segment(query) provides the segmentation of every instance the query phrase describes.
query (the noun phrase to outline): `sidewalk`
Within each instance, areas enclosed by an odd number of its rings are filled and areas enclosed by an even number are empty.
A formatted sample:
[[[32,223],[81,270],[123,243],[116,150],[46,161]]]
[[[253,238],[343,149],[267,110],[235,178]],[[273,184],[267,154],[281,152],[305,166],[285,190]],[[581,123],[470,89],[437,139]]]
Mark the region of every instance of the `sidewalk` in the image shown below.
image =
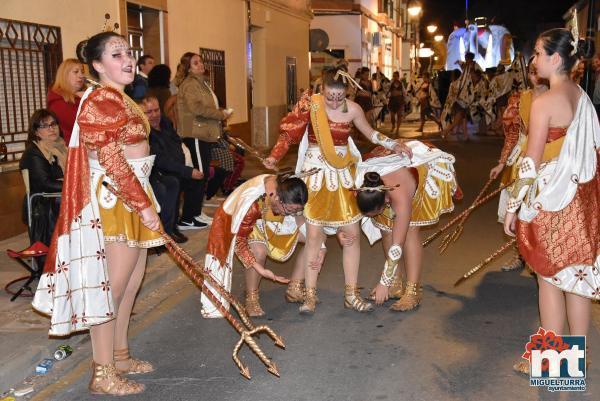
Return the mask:
[[[51,358],[58,345],[67,344],[71,346],[75,353],[89,341],[89,335],[85,333],[75,334],[66,338],[48,338],[49,319],[33,310],[31,306],[32,297],[19,297],[14,302],[10,302],[11,295],[2,290],[7,282],[24,275],[25,270],[7,256],[4,251],[8,248],[18,250],[25,248],[28,244],[26,233],[16,237],[0,242],[0,284],[2,288],[0,295],[0,335],[2,339],[0,343],[0,364],[1,368],[0,381],[0,394],[9,389],[14,387],[26,378],[35,374],[35,366],[45,358]],[[144,298],[151,296],[155,291],[170,282],[184,276],[167,253],[160,255],[149,255],[144,279],[133,314],[145,313],[138,306]],[[205,249],[208,230],[188,232],[190,240],[183,246],[197,261]]]
[[[33,311],[31,307],[31,298],[21,297],[10,303],[10,295],[3,291],[4,286],[10,281],[25,275],[25,270],[7,256],[6,249],[21,250],[29,244],[26,233],[0,242],[0,353],[0,396],[11,388],[23,387],[25,383],[32,384],[37,392],[47,383],[53,380],[59,380],[61,376],[66,374],[78,363],[90,357],[89,335],[85,333],[77,334],[67,338],[48,338],[49,319]],[[146,314],[191,284],[167,253],[158,256],[154,255],[149,256],[145,278],[135,305],[132,327],[141,322]],[[41,376],[35,374],[35,366],[45,358],[51,358],[57,346],[63,344],[69,344],[74,350],[73,355],[64,361],[56,362],[53,375]],[[400,127],[400,138],[417,138],[439,143],[440,139],[434,123],[428,122],[423,133],[416,132],[419,123],[409,120]],[[209,230],[192,230],[184,232],[190,239],[183,246],[198,262],[203,260]],[[267,172],[255,158],[247,158],[243,177],[248,178]],[[297,156],[295,146],[279,165],[282,167],[295,167]],[[358,142],[359,148],[364,149],[373,146],[361,138]],[[600,309],[594,312],[595,325],[600,327]],[[389,134],[389,123],[378,129],[384,133]],[[204,212],[211,216],[215,209],[206,207]],[[477,137],[483,140],[499,140],[491,137]]]

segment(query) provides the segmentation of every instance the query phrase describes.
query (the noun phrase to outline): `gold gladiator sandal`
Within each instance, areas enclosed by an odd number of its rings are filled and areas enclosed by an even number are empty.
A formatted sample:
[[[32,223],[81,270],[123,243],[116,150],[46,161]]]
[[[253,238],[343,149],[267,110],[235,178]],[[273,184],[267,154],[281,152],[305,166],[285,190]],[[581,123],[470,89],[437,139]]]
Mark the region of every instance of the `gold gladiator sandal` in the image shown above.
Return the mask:
[[[286,302],[293,303],[300,303],[304,302],[304,290],[305,288],[303,279],[294,279],[289,282],[285,295]]]
[[[316,288],[312,287],[305,287],[305,295],[303,304],[299,308],[299,312],[302,314],[312,314],[315,312],[317,301],[317,292]]]
[[[401,277],[396,276],[393,280],[391,286],[389,290],[389,298],[392,299],[400,299],[404,293],[404,283]]]
[[[374,310],[373,305],[363,299],[360,295],[359,288],[355,285],[345,285],[344,306],[345,308],[352,309],[359,312],[370,312]]]
[[[401,298],[392,305],[389,309],[396,311],[409,311],[415,308],[420,305],[421,299],[421,290],[418,284],[409,282],[407,281],[404,293]]]
[[[133,358],[130,356],[128,348],[124,348],[126,349],[114,350],[114,356],[115,366],[117,370],[120,374],[140,374],[149,373],[154,371],[153,365],[149,362]],[[125,369],[120,368],[116,367],[116,363],[124,362],[129,360],[129,367]]]
[[[123,378],[118,372],[113,362],[105,365],[100,365],[94,362],[92,364],[92,376],[88,387],[90,392],[93,394],[102,394],[118,396],[124,396],[142,393],[145,389],[145,385]]]
[[[260,304],[259,295],[259,290],[251,290],[246,293],[245,307],[246,311],[250,317],[261,317],[266,315]]]

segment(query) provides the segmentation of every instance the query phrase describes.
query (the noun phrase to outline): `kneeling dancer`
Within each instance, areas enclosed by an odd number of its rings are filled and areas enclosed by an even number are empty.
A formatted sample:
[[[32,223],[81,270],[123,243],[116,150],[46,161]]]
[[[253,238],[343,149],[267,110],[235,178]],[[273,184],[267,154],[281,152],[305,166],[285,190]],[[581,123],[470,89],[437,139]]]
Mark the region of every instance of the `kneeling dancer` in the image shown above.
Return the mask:
[[[301,215],[308,198],[308,193],[305,182],[296,176],[284,175],[279,176],[264,174],[247,181],[236,189],[224,202],[215,213],[209,236],[205,261],[205,268],[230,292],[234,252],[246,269],[246,310],[250,316],[263,316],[264,312],[260,306],[258,289],[261,278],[264,277],[286,285],[290,280],[275,274],[264,266],[267,256],[277,261],[286,261],[293,253],[299,240],[304,242],[304,236],[299,229],[303,223]],[[202,297],[203,317],[219,317],[223,316],[203,293]],[[287,288],[286,297],[290,302],[300,302],[304,299],[302,289]],[[305,260],[302,254],[298,259],[292,274],[293,279],[301,279],[304,275]]]

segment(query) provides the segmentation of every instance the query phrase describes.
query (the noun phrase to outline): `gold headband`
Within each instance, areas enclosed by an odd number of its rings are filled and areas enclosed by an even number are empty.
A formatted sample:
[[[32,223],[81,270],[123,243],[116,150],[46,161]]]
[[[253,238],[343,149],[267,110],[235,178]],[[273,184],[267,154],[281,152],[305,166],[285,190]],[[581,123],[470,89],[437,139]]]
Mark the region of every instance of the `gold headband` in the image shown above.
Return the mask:
[[[355,87],[361,90],[364,90],[351,76],[350,74],[343,70],[338,70],[334,76],[334,80],[336,80],[341,76],[344,83],[344,84],[348,84],[349,83]]]
[[[398,184],[394,186],[388,186],[382,185],[374,187],[368,187],[352,188],[351,190],[355,192],[385,192],[394,190],[400,187],[400,184]]]
[[[576,54],[578,49],[579,35],[578,24],[577,11],[576,7],[574,7],[573,12],[573,17],[572,15],[573,20],[571,30],[574,40],[570,43],[573,47],[573,51],[569,54],[572,56]]]
[[[286,173],[280,174],[283,180],[284,179],[297,178],[302,179],[318,173],[321,169],[316,167],[314,167],[306,171],[301,171],[298,173],[293,174],[291,173]]]

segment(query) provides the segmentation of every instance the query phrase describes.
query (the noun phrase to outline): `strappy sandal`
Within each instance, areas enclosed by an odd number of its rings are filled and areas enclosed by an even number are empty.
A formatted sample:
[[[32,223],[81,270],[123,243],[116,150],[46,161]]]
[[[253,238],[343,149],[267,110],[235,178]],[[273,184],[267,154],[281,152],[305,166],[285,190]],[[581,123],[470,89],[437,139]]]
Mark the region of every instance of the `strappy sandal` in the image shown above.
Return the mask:
[[[260,304],[259,294],[259,290],[252,290],[247,292],[246,297],[245,303],[245,307],[247,314],[251,317],[261,317],[266,315]]]
[[[345,285],[344,303],[344,307],[348,309],[352,309],[359,312],[370,312],[374,310],[373,305],[363,299],[360,295],[360,291],[356,285]]]
[[[120,362],[130,361],[127,369],[116,368],[119,373],[124,374],[140,374],[149,373],[154,371],[154,367],[151,363],[147,361],[139,360],[130,356],[128,348],[118,350],[114,350],[114,359],[115,363]]]
[[[92,376],[88,388],[92,394],[100,394],[118,396],[124,396],[142,393],[145,389],[144,385],[127,379],[122,377],[117,370],[114,363],[110,363],[105,365],[101,365],[94,362],[92,364]]]
[[[409,311],[415,308],[420,305],[421,299],[421,291],[417,283],[406,282],[406,287],[404,293],[401,298],[392,305],[389,309],[396,311]]]

